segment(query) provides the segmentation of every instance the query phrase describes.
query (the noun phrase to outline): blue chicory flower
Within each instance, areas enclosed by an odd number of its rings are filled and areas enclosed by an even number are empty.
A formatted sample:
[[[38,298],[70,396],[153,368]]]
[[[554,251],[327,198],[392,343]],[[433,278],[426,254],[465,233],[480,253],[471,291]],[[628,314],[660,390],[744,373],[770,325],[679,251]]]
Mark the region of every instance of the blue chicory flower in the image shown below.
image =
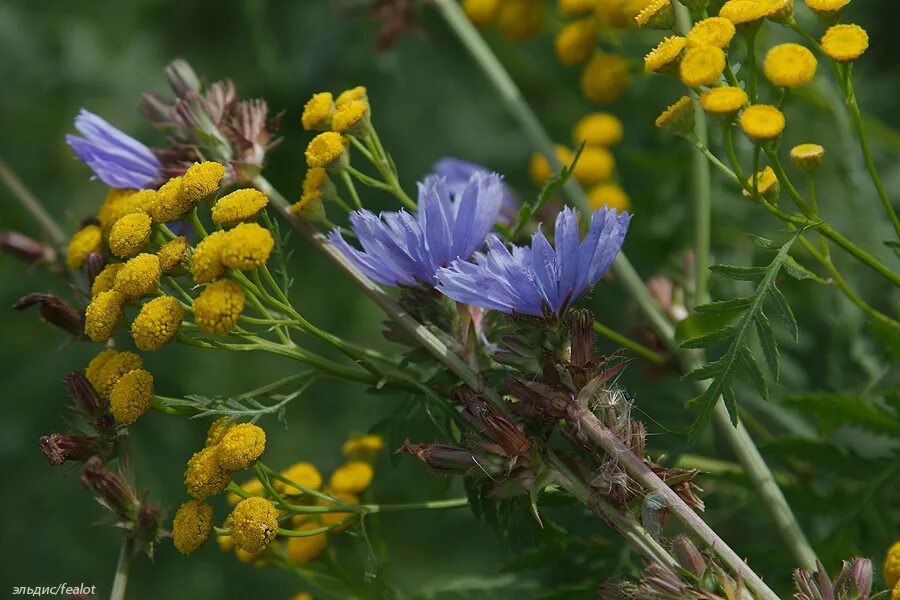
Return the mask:
[[[148,147],[119,130],[100,117],[82,108],[75,120],[75,128],[84,136],[66,135],[66,141],[75,152],[78,158],[92,169],[95,176],[111,187],[141,189],[150,187],[153,182],[160,178],[162,165]]]
[[[466,185],[459,194],[451,197],[444,177],[430,176],[419,184],[418,212],[415,216],[405,211],[385,212],[378,216],[365,209],[350,214],[350,224],[362,247],[361,251],[346,242],[337,228],[328,237],[351,262],[372,279],[387,285],[413,286],[422,283],[434,286],[436,271],[457,259],[468,260],[484,243],[485,238],[495,222],[500,207],[502,195],[502,183],[499,175],[478,172],[471,175]]]
[[[466,186],[472,174],[479,172],[484,173],[491,173],[491,171],[480,165],[452,157],[444,157],[435,162],[432,168],[434,174],[445,177],[448,193],[452,196],[458,195]],[[518,213],[520,205],[509,186],[502,184],[502,203],[498,223],[508,224],[514,221]]]
[[[580,240],[577,212],[566,207],[556,218],[555,249],[539,229],[533,236],[531,247],[512,246],[511,252],[496,235],[488,238],[488,252],[476,254],[476,263],[456,261],[449,267],[440,269],[437,274],[439,291],[458,302],[503,312],[539,316],[560,315],[603,276],[612,264],[621,247],[632,215],[603,207],[592,214],[590,226],[584,240]]]

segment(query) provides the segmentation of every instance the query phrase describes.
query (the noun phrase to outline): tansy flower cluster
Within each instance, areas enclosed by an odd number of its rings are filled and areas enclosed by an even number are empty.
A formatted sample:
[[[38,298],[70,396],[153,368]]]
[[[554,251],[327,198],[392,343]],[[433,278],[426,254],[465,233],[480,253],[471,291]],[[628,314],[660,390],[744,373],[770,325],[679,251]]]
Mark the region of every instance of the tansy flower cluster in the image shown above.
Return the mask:
[[[110,412],[118,425],[131,425],[147,410],[154,396],[153,376],[143,368],[143,362],[140,356],[131,352],[124,352],[108,349],[100,353],[90,361],[85,371],[85,376],[96,391],[102,401],[108,402]]]
[[[612,148],[623,140],[623,127],[621,121],[613,114],[606,112],[596,112],[585,115],[574,126],[572,132],[572,141],[576,147],[585,144],[571,175],[588,190],[588,199],[594,211],[604,206],[622,211],[630,209],[630,201],[627,195],[615,181],[615,159],[612,153]],[[547,158],[540,154],[532,154],[529,166],[529,175],[534,185],[543,186],[553,174],[553,170]],[[566,145],[556,145],[556,158],[564,167],[570,167],[575,159],[576,153]]]

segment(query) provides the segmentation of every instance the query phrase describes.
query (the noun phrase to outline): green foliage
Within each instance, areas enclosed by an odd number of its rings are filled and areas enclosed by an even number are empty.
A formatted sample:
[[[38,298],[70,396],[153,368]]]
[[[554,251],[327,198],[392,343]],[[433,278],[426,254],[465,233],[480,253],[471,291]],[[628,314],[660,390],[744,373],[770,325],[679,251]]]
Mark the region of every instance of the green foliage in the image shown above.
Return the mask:
[[[728,265],[715,265],[710,268],[714,273],[729,279],[755,282],[757,287],[751,294],[733,299],[712,302],[695,307],[696,312],[702,315],[713,315],[716,328],[689,338],[680,344],[683,349],[710,349],[726,343],[728,347],[722,356],[690,371],[683,378],[690,381],[711,381],[705,391],[689,401],[688,405],[697,409],[698,414],[690,429],[690,436],[695,436],[707,426],[719,397],[723,398],[733,423],[737,423],[737,402],[732,379],[737,370],[743,370],[759,393],[768,401],[768,388],[765,376],[756,359],[750,345],[754,330],[759,338],[769,371],[775,380],[779,379],[779,352],[770,321],[764,311],[765,300],[772,300],[792,338],[798,339],[798,329],[795,317],[785,297],[776,285],[778,277],[787,262],[789,251],[799,235],[795,235],[780,247],[771,262],[766,267],[744,267]],[[771,247],[771,242],[763,239],[762,246]]]

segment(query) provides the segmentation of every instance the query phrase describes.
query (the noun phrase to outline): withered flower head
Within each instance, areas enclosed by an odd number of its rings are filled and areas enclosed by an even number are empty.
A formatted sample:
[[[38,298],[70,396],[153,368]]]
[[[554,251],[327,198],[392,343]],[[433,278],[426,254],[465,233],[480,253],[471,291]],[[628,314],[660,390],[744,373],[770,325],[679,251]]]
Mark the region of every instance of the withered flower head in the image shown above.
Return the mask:
[[[489,469],[493,466],[487,459],[476,455],[468,449],[442,444],[414,444],[407,440],[395,453],[409,453],[414,455],[432,470],[438,473],[457,474],[463,475],[480,466]]]
[[[69,394],[75,401],[74,409],[82,414],[86,417],[92,420],[104,415],[105,411],[101,409],[101,404],[99,396],[82,371],[73,371],[66,375],[65,380]]]
[[[67,304],[54,295],[42,293],[32,293],[23,297],[13,304],[13,310],[24,310],[35,305],[39,305],[39,313],[42,320],[48,323],[66,331],[77,338],[83,334],[83,323],[81,315]]]
[[[81,477],[82,485],[97,494],[101,502],[122,519],[128,521],[133,521],[140,504],[134,492],[117,475],[106,469],[101,458],[97,456],[93,456],[86,461]]]
[[[10,230],[0,231],[0,250],[1,250],[27,263],[32,263],[43,260],[47,261],[52,260],[54,253],[51,247],[45,245],[39,241],[34,239],[19,232]]]
[[[50,465],[60,465],[67,461],[74,461],[83,462],[96,455],[109,456],[111,448],[110,444],[96,437],[90,436],[81,436],[56,433],[42,436],[39,441],[40,450],[48,459]]]

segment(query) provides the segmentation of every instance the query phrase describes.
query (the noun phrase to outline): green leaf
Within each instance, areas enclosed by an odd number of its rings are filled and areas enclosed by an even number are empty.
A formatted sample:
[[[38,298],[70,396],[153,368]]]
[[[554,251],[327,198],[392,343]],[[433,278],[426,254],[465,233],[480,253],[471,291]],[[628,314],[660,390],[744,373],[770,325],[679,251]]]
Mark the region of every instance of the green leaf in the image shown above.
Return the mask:
[[[692,314],[678,323],[676,327],[675,336],[677,342],[681,343],[687,340],[699,337],[703,335],[717,330],[730,324],[737,317],[739,313],[736,311],[730,314],[724,313],[714,313]]]
[[[753,384],[767,402],[769,399],[768,388],[766,382],[765,377],[751,350],[747,345],[740,349],[740,358]]]
[[[747,233],[746,235],[752,240],[755,245],[761,248],[766,249],[775,250],[780,248],[780,244],[774,241],[753,234]]]
[[[697,306],[693,309],[699,313],[713,313],[717,314],[726,313],[731,313],[732,318],[737,311],[743,310],[749,307],[753,300],[752,296],[745,296],[732,299],[711,302]]]
[[[544,489],[552,479],[553,473],[550,469],[545,468],[537,474],[533,482],[530,494],[530,504],[532,513],[540,527],[543,528],[544,526],[539,513],[538,504],[539,499]]]
[[[832,282],[821,277],[805,267],[798,262],[792,257],[788,255],[784,267],[786,273],[795,279],[800,280],[807,279],[811,279],[819,283],[826,285],[831,285]]]
[[[813,393],[814,394],[790,395],[781,399],[781,403],[817,418],[823,431],[827,434],[841,426],[853,426],[871,432],[900,438],[900,419],[897,414],[880,406],[870,397],[847,394]]]
[[[769,371],[776,382],[780,380],[779,358],[780,354],[775,340],[770,321],[764,312],[760,311],[756,323],[757,335],[760,341]]]
[[[767,267],[747,267],[728,265],[711,265],[710,271],[718,275],[725,277],[729,279],[745,281],[756,281],[762,279],[767,274]]]
[[[720,373],[722,367],[719,363],[719,361],[714,361],[693,369],[682,376],[682,380],[689,381],[701,381],[711,379]]]
[[[523,203],[521,207],[515,224],[508,231],[506,237],[511,240],[515,239],[521,231],[528,223],[535,213],[539,212],[544,205],[554,196],[559,193],[573,173],[575,165],[581,157],[585,144],[583,142],[578,149],[574,158],[570,165],[563,165],[559,172],[553,176],[549,178],[542,188],[537,201],[533,206],[529,203]]]
[[[729,340],[738,335],[741,329],[741,322],[728,325],[720,329],[689,339],[681,343],[681,347],[691,349],[711,347]]]
[[[789,304],[780,289],[773,285],[770,289],[770,293],[774,299],[785,326],[788,330],[795,342],[799,340],[799,329],[792,310]]]

